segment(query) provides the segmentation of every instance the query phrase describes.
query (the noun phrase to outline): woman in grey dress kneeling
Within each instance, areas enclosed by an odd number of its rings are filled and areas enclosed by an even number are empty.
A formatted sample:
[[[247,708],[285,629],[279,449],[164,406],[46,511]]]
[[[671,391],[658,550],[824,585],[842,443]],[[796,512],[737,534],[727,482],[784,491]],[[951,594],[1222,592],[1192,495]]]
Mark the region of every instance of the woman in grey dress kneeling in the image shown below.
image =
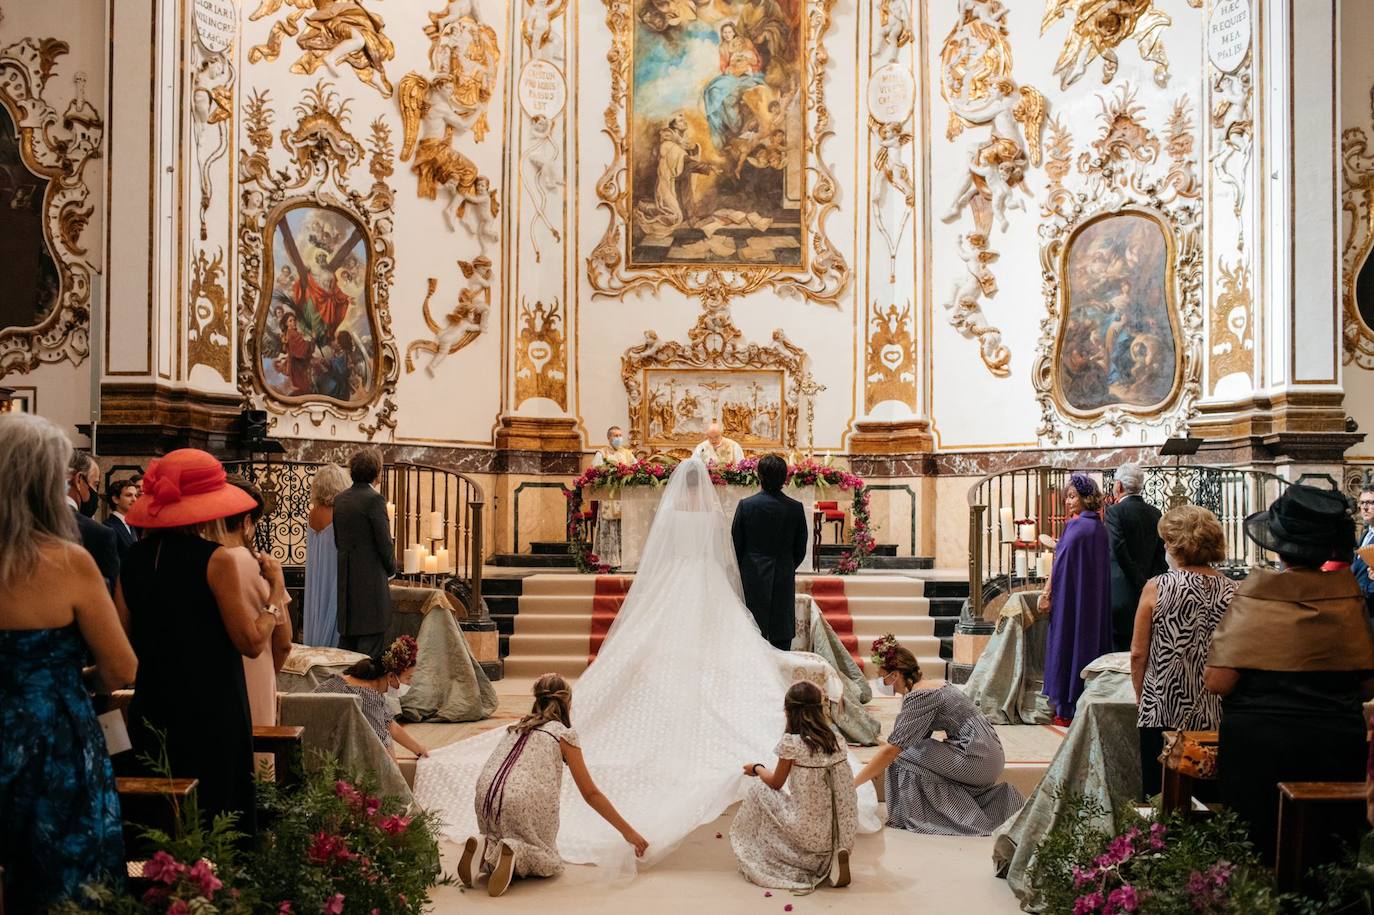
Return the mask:
[[[898,645],[889,649],[879,664],[883,682],[905,697],[892,730],[874,758],[855,777],[856,788],[886,770],[887,825],[919,833],[945,835],[987,835],[1019,809],[1024,799],[1012,785],[999,783],[1005,764],[1003,748],[991,724],[962,691],[950,683],[934,689],[914,689],[923,676],[914,655]],[[947,735],[943,741],[931,737],[937,730]]]

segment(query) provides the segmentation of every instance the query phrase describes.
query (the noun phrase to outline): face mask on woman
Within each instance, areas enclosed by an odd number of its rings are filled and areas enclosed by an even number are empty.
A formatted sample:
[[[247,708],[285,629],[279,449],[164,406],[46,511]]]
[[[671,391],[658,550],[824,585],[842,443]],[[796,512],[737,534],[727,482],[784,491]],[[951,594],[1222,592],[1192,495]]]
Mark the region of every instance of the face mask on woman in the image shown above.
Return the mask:
[[[624,438],[621,436],[615,436],[610,441],[611,447],[618,450],[624,446]]]

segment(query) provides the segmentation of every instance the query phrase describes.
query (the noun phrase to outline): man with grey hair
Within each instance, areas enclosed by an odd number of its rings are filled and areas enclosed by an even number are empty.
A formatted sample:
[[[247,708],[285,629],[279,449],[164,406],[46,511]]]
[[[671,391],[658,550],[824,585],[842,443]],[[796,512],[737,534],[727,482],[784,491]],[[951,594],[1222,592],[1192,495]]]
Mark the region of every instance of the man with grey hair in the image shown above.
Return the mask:
[[[1161,512],[1141,497],[1145,474],[1138,463],[1126,463],[1117,469],[1113,490],[1116,502],[1107,509],[1105,519],[1109,535],[1111,570],[1111,594],[1114,649],[1118,651],[1130,650],[1136,610],[1145,584],[1149,579],[1166,571],[1168,567],[1163,542],[1157,533]]]

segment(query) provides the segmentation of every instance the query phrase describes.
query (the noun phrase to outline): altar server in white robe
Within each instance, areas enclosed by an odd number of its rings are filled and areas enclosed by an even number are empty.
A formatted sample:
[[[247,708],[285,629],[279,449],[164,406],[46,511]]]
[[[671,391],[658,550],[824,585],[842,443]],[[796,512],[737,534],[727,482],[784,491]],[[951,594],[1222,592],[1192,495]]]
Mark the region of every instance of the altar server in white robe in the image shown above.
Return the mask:
[[[707,428],[707,438],[694,449],[693,455],[707,464],[727,464],[736,463],[744,459],[744,451],[737,442],[723,435],[720,423],[713,421]]]
[[[605,499],[598,503],[595,532],[593,537],[592,550],[602,562],[617,568],[621,563],[621,507],[619,499]],[[607,445],[596,452],[593,458],[593,466],[635,464],[636,455],[627,445],[622,427],[613,426],[607,429]]]

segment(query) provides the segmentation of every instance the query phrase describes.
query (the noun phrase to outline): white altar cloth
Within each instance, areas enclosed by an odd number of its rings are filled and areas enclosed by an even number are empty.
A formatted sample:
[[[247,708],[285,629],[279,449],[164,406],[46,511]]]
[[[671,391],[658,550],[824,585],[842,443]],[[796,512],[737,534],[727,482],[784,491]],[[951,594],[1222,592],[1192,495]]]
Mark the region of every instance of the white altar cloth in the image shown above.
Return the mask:
[[[628,486],[613,492],[608,487],[595,487],[584,493],[584,500],[601,502],[603,508],[598,517],[598,524],[604,523],[607,514],[604,509],[607,502],[618,502],[620,519],[620,571],[636,571],[663,489],[658,486]],[[816,486],[801,487],[787,486],[783,491],[787,495],[802,502],[806,521],[807,541],[806,553],[797,571],[810,571],[812,540],[814,535],[812,518],[816,500]],[[725,514],[727,529],[732,522],[735,511],[740,501],[760,491],[757,487],[730,485],[716,486]],[[836,498],[843,499],[847,493],[838,491]]]

